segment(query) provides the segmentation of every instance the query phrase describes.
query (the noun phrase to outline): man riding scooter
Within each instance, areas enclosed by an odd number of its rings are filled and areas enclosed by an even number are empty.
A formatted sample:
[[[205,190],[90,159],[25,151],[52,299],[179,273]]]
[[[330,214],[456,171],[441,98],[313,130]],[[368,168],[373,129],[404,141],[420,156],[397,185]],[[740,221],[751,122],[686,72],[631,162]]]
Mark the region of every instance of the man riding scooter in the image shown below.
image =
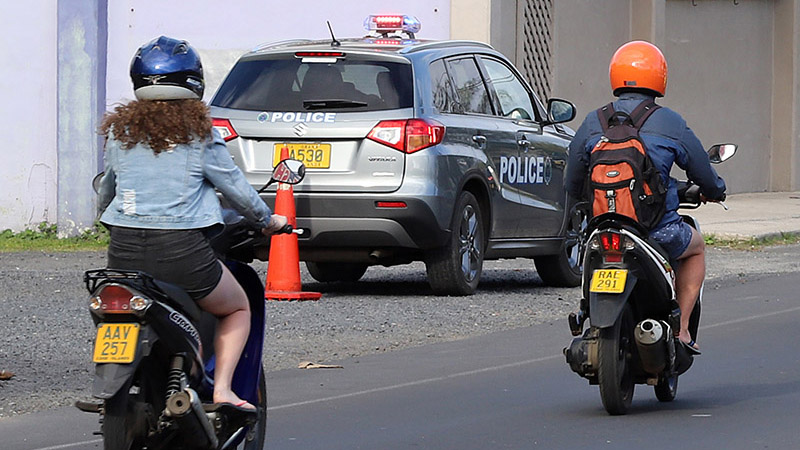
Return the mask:
[[[676,267],[676,297],[681,313],[679,340],[691,354],[700,354],[699,348],[689,330],[689,320],[705,276],[704,240],[701,234],[682,220],[677,212],[679,204],[676,181],[669,175],[674,163],[686,172],[688,177],[700,187],[702,201],[722,201],[725,197],[725,183],[712,167],[701,143],[679,114],[666,107],[657,107],[640,127],[639,134],[648,156],[658,171],[666,191],[663,217],[655,226],[649,228],[650,236],[663,247]],[[609,69],[610,81],[614,96],[618,97],[613,103],[613,110],[631,114],[643,102],[653,102],[655,98],[664,96],[667,82],[667,64],[662,52],[654,45],[644,41],[632,41],[621,46],[612,57]],[[597,111],[592,111],[585,118],[569,147],[569,158],[566,173],[565,188],[572,197],[587,200],[587,182],[591,153],[604,134]]]

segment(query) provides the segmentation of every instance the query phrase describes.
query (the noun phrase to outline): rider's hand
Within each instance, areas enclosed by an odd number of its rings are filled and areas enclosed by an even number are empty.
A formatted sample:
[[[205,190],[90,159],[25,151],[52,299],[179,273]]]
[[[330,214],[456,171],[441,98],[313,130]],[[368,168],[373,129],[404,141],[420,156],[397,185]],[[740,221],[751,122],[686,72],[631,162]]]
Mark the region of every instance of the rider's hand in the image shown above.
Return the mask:
[[[720,198],[716,199],[711,199],[705,196],[705,195],[701,193],[700,195],[700,199],[702,203],[711,202],[717,203],[725,201],[726,197],[725,193],[722,194]]]
[[[284,216],[275,214],[272,214],[269,222],[266,227],[262,229],[262,233],[266,235],[270,235],[278,231],[282,228],[288,223],[288,219]]]

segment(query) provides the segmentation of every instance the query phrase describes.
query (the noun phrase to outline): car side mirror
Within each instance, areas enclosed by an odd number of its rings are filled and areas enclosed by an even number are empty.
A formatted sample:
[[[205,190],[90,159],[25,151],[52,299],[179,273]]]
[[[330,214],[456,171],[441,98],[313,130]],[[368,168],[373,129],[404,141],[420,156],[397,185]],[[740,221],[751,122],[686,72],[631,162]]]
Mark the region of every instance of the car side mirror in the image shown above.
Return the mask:
[[[547,100],[548,110],[547,112],[548,116],[547,120],[549,124],[555,124],[568,122],[574,119],[576,114],[576,108],[571,102],[556,98],[551,98]]]
[[[709,148],[708,153],[710,163],[716,164],[720,163],[732,157],[735,153],[738,147],[737,145],[733,144],[716,144]]]

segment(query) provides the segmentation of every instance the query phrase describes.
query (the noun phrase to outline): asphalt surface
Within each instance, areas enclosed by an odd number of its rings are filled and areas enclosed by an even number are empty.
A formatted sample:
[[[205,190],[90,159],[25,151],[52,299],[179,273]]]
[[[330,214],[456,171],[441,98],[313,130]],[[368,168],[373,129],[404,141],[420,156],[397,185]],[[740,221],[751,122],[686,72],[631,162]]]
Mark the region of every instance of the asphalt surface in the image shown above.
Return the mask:
[[[704,353],[680,379],[677,399],[670,403],[658,403],[649,387],[638,384],[628,416],[608,417],[600,402],[598,390],[569,370],[559,350],[571,340],[564,320],[392,352],[341,360],[342,369],[286,370],[268,373],[270,402],[266,449],[354,449],[447,448],[470,449],[501,448],[618,448],[622,449],[725,448],[796,448],[800,440],[796,432],[796,419],[800,410],[800,356],[794,344],[800,336],[796,324],[800,317],[800,299],[796,293],[800,273],[727,277],[720,287],[710,286],[704,299],[704,314],[699,334]],[[69,408],[12,417],[0,422],[4,450],[79,450],[100,448],[95,416]]]

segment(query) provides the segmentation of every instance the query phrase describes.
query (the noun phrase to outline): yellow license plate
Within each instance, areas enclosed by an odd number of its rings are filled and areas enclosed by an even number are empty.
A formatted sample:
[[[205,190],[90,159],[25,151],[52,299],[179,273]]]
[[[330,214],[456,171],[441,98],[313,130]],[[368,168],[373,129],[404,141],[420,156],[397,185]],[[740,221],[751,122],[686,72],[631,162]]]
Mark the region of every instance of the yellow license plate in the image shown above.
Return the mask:
[[[330,167],[331,144],[317,143],[293,143],[289,144],[279,143],[274,144],[273,161],[273,167],[279,163],[281,159],[281,150],[285,145],[288,149],[290,159],[296,159],[304,163],[307,168],[320,169],[326,169]]]
[[[628,271],[623,269],[600,269],[594,271],[590,286],[590,292],[607,293],[622,293],[624,290]]]
[[[114,324],[100,324],[97,330],[93,359],[94,363],[131,363],[134,359],[138,338],[139,324]]]

